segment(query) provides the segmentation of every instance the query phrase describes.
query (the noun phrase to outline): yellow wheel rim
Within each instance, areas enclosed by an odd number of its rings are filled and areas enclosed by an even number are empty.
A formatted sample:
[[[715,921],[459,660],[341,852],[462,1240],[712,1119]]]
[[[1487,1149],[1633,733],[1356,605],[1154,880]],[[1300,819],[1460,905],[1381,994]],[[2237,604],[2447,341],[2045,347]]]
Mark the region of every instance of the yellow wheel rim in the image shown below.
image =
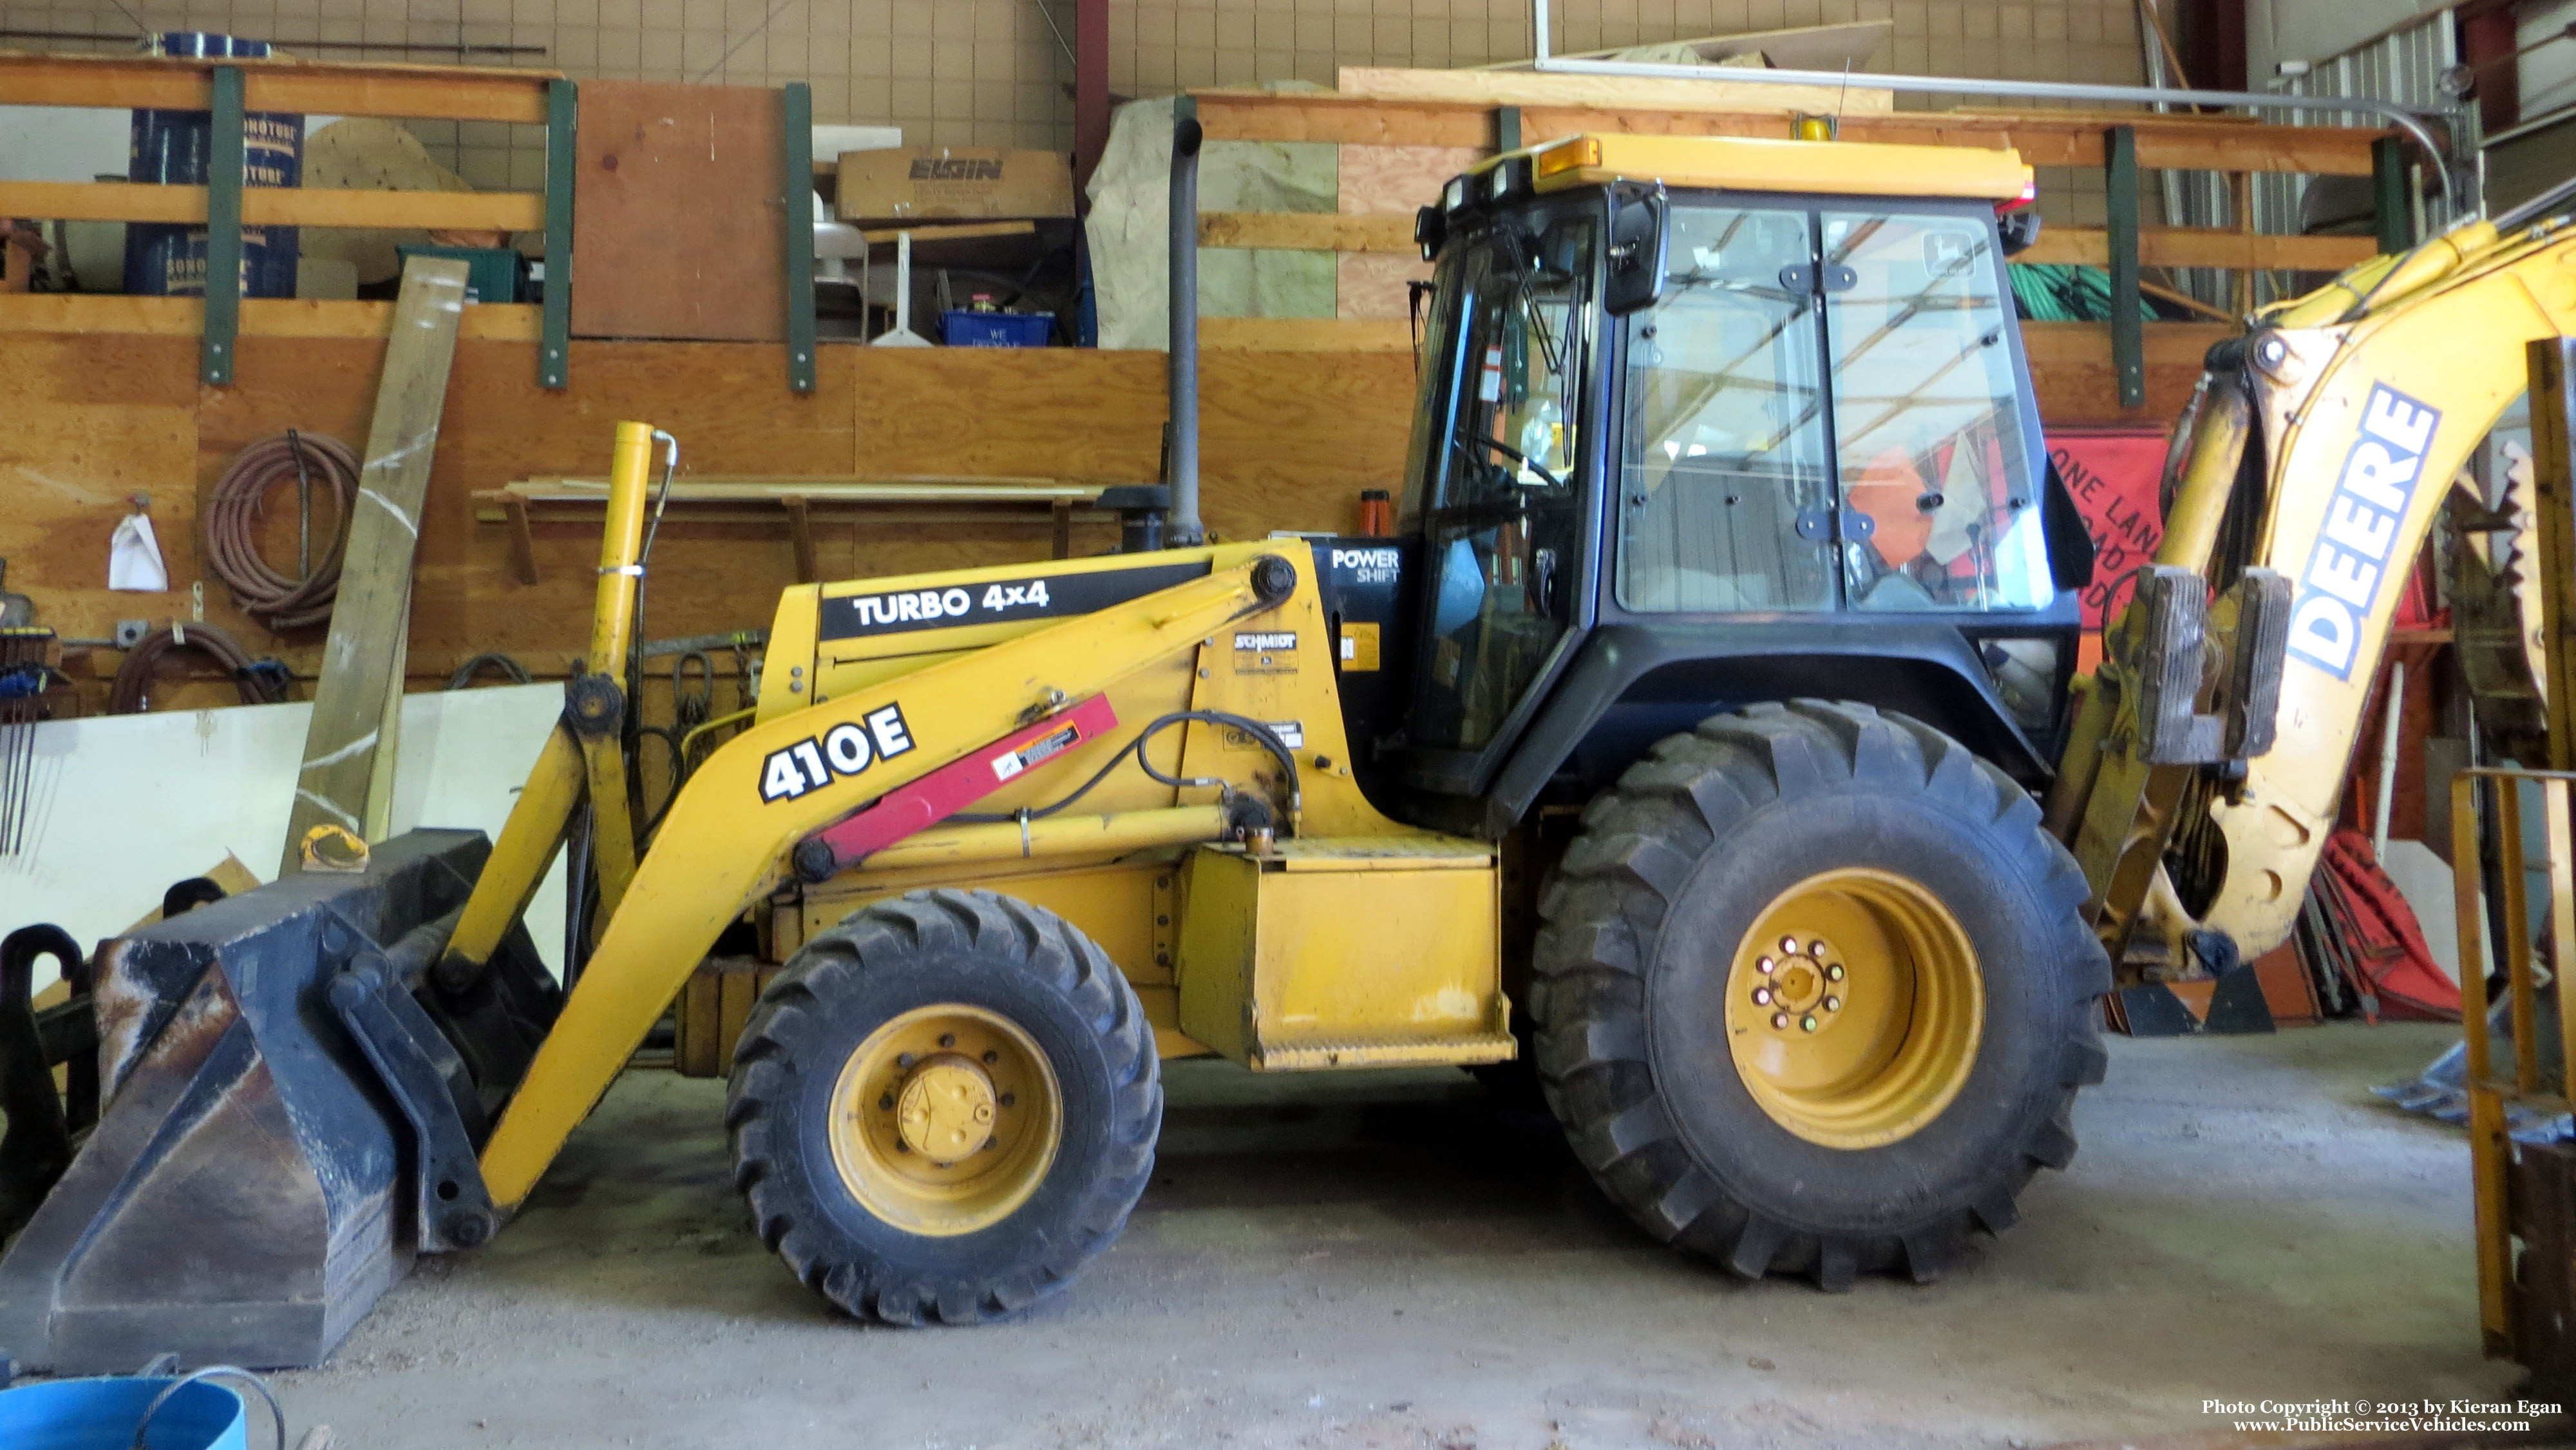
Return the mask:
[[[960,1235],[991,1226],[1021,1206],[1043,1182],[1061,1142],[1063,1109],[1058,1083],[1044,1053],[1021,1027],[995,1012],[968,1004],[939,1004],[906,1011],[877,1029],[851,1054],[838,1078],[832,1096],[829,1143],[847,1190],[877,1219],[926,1237]]]
[[[1850,867],[1810,877],[1773,900],[1734,955],[1727,986],[1726,1025],[1734,1064],[1751,1094],[1775,1122],[1803,1139],[1841,1149],[1870,1148],[1905,1138],[1939,1115],[1952,1102],[1974,1067],[1982,1031],[1983,985],[1974,948],[1954,915],[1923,886],[1893,873]]]

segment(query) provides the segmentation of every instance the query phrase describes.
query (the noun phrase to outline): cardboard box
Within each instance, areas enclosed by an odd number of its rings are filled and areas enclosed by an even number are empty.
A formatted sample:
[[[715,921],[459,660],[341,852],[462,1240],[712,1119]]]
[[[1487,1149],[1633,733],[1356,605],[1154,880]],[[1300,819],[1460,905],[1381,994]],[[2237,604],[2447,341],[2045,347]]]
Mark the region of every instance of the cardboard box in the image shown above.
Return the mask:
[[[865,224],[944,220],[1026,220],[1074,216],[1074,192],[1067,158],[1056,152],[934,146],[849,152],[840,155],[836,213],[841,220]]]

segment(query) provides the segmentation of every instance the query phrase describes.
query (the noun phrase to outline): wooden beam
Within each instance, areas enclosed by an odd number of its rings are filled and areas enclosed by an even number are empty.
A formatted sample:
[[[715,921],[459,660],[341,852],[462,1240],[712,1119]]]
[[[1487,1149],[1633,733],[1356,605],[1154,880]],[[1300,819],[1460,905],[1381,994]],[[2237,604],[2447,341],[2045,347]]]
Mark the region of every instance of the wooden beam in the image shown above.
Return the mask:
[[[1800,113],[1884,114],[1893,110],[1892,92],[1868,86],[1865,74],[1848,87],[1737,83],[1697,79],[1551,74],[1512,71],[1345,67],[1338,71],[1337,95],[1375,100],[1422,100],[1460,102],[1485,107],[1589,106],[1769,114],[1777,118]]]
[[[2140,259],[2146,265],[2240,269],[2248,268],[2338,272],[2376,254],[2378,248],[2370,237],[2323,236],[2307,237],[2256,235],[2221,229],[2183,228],[2144,228],[2140,234]],[[2012,258],[2016,262],[2105,266],[2109,260],[2109,237],[2105,229],[2049,226],[2030,248]]]
[[[387,348],[355,508],[351,517],[321,676],[317,683],[280,872],[283,876],[300,870],[299,842],[311,827],[328,822],[362,833],[369,819],[376,756],[390,708],[402,691],[400,664],[408,631],[413,560],[464,304],[468,270],[463,261],[413,256],[405,265],[394,338]]]
[[[1209,140],[1306,141],[1385,146],[1488,147],[1492,140],[1490,107],[1444,102],[1398,102],[1308,93],[1290,95],[1247,92],[1195,91],[1201,124]]]
[[[1414,254],[1412,214],[1375,214],[1212,212],[1200,215],[1199,244],[1215,248],[1385,253]]]
[[[1840,134],[1844,140],[2017,149],[2028,164],[2050,166],[2104,165],[2102,130],[2113,123],[2134,127],[2140,167],[2348,175],[2372,175],[2372,143],[2392,133],[2380,128],[2273,125],[2239,117],[2138,112],[1900,112],[1845,116]],[[1341,144],[1491,148],[1491,106],[1428,100],[1375,100],[1360,96],[1208,91],[1197,93],[1202,123],[1211,139],[1336,142]],[[1523,105],[1524,136],[1545,138],[1589,130],[1628,134],[1719,135],[1788,138],[1788,118],[1776,113],[1677,110],[1659,106]]]
[[[535,193],[354,190],[319,188],[246,187],[242,193],[242,223],[249,226],[540,231],[545,226],[544,197]],[[0,182],[0,215],[46,219],[201,224],[207,221],[208,191],[205,186],[150,184],[19,182]]]
[[[561,73],[543,70],[394,65],[367,65],[275,59],[195,59],[14,53],[0,55],[0,104],[193,110],[211,109],[211,71],[217,63],[244,69],[248,111],[456,119],[542,124],[546,119],[545,87]]]
[[[909,233],[917,243],[982,239],[1036,234],[1037,226],[1032,220],[927,224],[910,227],[871,229],[861,231],[862,239],[871,245],[896,243],[902,235]]]
[[[1293,318],[1201,318],[1201,347],[1210,351],[1263,351],[1308,352],[1345,351],[1402,352],[1412,348],[1410,325],[1405,319]]]
[[[0,334],[108,334],[197,337],[202,329],[203,302],[197,298],[75,294],[0,294]],[[252,337],[383,339],[394,334],[395,302],[304,299],[243,299],[239,335]],[[535,341],[540,333],[540,308],[531,305],[482,303],[465,308],[459,335],[477,341]]]

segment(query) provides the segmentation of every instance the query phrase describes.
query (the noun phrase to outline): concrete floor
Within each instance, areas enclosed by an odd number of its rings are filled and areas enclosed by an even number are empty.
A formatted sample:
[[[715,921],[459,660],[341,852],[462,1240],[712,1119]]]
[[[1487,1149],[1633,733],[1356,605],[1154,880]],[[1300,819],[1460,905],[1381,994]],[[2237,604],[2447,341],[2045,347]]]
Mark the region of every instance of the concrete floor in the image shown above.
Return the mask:
[[[748,1234],[718,1126],[721,1084],[634,1072],[579,1134],[528,1211],[479,1254],[423,1263],[320,1370],[279,1377],[297,1426],[326,1420],[360,1450],[418,1447],[1370,1447],[1374,1450],[2012,1446],[2227,1429],[2203,1398],[2502,1398],[2518,1372],[2478,1355],[2466,1147],[2458,1131],[2386,1109],[2365,1088],[2411,1072],[2456,1037],[2453,1028],[2336,1026],[2255,1038],[2113,1043],[2110,1081],[2081,1099],[2079,1159],[2028,1192],[2023,1226],[1936,1287],[1873,1279],[1838,1297],[1795,1283],[1742,1284],[1645,1241],[1601,1200],[1547,1120],[1498,1112],[1465,1077],[1445,1072],[1275,1081],[1205,1062],[1173,1065],[1160,1170],[1123,1240],[1069,1292],[1014,1323],[968,1330],[882,1331],[831,1316]]]

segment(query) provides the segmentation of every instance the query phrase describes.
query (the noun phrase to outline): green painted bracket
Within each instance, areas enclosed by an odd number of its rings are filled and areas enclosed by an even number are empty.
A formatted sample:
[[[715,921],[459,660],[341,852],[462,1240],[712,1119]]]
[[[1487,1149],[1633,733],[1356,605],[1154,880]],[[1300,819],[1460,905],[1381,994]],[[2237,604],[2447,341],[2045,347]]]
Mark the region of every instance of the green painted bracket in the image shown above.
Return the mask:
[[[212,110],[207,182],[207,220],[200,377],[206,385],[227,386],[234,380],[240,308],[243,249],[242,199],[245,165],[245,92],[243,72],[238,67],[218,66],[212,70]]]
[[[566,78],[549,82],[547,97],[547,142],[545,180],[545,267],[541,338],[538,356],[538,382],[543,389],[568,388],[570,304],[572,279],[577,99],[576,83]]]
[[[2119,401],[2123,408],[2144,407],[2145,397],[2140,279],[2140,209],[2134,127],[2116,125],[2105,132],[2105,162],[2110,291],[2110,337]]]
[[[2410,195],[2410,171],[2404,142],[2396,136],[2385,136],[2373,142],[2373,191],[2375,207],[2377,244],[2382,254],[2396,255],[2412,249],[2416,242],[2414,212]]]
[[[792,82],[781,88],[784,285],[789,386],[798,393],[812,393],[816,388],[817,329],[814,284],[814,186],[812,166],[812,113],[809,85]]]
[[[1520,107],[1507,105],[1494,108],[1494,122],[1497,150],[1502,153],[1517,150],[1522,146],[1522,120]]]

